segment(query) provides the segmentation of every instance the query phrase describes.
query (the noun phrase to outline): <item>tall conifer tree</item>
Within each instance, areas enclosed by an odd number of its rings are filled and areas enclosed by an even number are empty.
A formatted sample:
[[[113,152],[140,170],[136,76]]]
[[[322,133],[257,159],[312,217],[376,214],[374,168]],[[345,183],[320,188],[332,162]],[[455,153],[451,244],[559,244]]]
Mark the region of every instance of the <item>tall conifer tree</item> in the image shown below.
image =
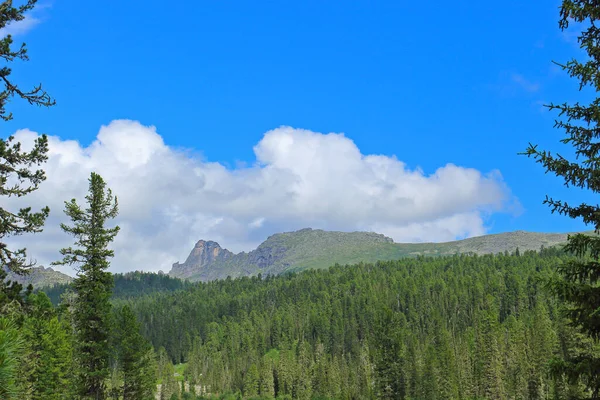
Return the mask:
[[[536,145],[530,145],[524,153],[543,165],[547,173],[551,172],[565,180],[565,185],[588,189],[594,193],[600,193],[600,142],[600,97],[587,104],[549,104],[549,110],[559,110],[559,117],[554,126],[563,130],[566,137],[560,142],[573,146],[575,153],[575,160],[569,160],[563,156],[538,149]],[[562,279],[554,282],[552,287],[558,298],[566,304],[566,312],[572,323],[595,341],[600,340],[600,237],[577,234],[569,237],[566,250],[578,256],[575,260],[562,264],[559,269]],[[565,64],[558,64],[572,77],[578,79],[580,90],[587,88],[597,93],[600,88],[600,0],[563,0],[560,10],[559,28],[565,30],[573,23],[581,23],[583,28],[577,39],[580,46],[587,54],[586,60],[582,62],[573,59]],[[573,382],[580,380],[589,388],[591,399],[600,398],[600,358],[589,353],[568,359],[556,365],[555,372],[566,375]],[[600,206],[587,204],[571,205],[563,201],[547,197],[544,203],[549,205],[552,211],[577,219],[594,226],[596,233],[600,233]]]
[[[117,199],[113,195],[100,175],[92,172],[89,181],[89,194],[85,197],[89,207],[82,209],[74,199],[65,203],[65,213],[72,219],[73,225],[60,224],[63,230],[76,238],[75,247],[64,248],[60,251],[64,259],[53,264],[76,264],[79,268],[77,276],[72,285],[77,296],[74,304],[73,317],[75,326],[76,344],[77,393],[80,397],[97,400],[106,398],[105,382],[109,375],[109,345],[111,308],[110,299],[113,281],[111,273],[106,271],[109,266],[108,258],[115,254],[108,247],[119,231],[119,227],[108,228],[104,226],[108,220],[116,217],[118,213]]]
[[[11,399],[18,399],[20,394],[18,388],[16,374],[19,363],[19,359],[24,343],[14,323],[11,319],[4,317],[0,317],[0,398],[8,400]]]
[[[151,344],[140,334],[140,325],[130,307],[126,305],[116,310],[115,316],[114,333],[114,346],[117,351],[117,363],[118,369],[123,380],[123,385],[120,391],[124,400],[153,398],[156,387],[156,362]]]
[[[11,249],[6,242],[7,238],[28,233],[40,232],[49,213],[49,208],[45,207],[38,211],[32,211],[31,207],[24,206],[12,209],[2,200],[0,207],[0,314],[6,314],[5,305],[14,300],[21,301],[22,285],[7,280],[8,271],[21,275],[27,273],[27,260],[25,248]],[[32,148],[27,151],[23,150],[20,143],[14,141],[14,137],[0,138],[0,197],[22,197],[36,190],[45,179],[44,170],[35,168],[46,162],[48,149],[47,137],[43,135],[34,142]],[[28,61],[27,49],[24,43],[17,47],[13,46],[13,37],[9,34],[0,39],[0,57],[4,63],[0,71],[0,119],[7,121],[12,119],[12,113],[6,111],[6,107],[10,100],[16,97],[39,106],[51,106],[55,103],[39,84],[31,90],[22,90],[12,78],[10,64],[17,60]],[[22,347],[22,340],[15,326],[6,318],[0,316],[0,398],[9,399],[13,396],[19,397],[14,384],[16,378],[14,374]],[[0,6],[0,29],[25,19],[25,13],[33,9],[38,0],[29,0],[17,7],[13,7],[12,1],[1,1]]]
[[[35,213],[29,206],[11,210],[3,205],[0,208],[0,305],[18,297],[22,289],[21,284],[6,281],[7,270],[20,275],[26,274],[28,266],[25,249],[10,249],[5,241],[8,237],[31,233],[40,232],[50,210],[47,206]],[[20,143],[14,141],[14,137],[0,138],[0,196],[13,197],[21,197],[34,192],[45,179],[44,170],[34,168],[47,161],[48,144],[46,135],[41,135],[34,143],[33,147],[28,151],[23,150]],[[29,91],[21,89],[11,78],[12,69],[5,65],[0,70],[0,85],[5,86],[0,92],[0,119],[7,121],[12,119],[12,113],[6,111],[7,103],[14,97],[23,99],[30,104],[47,107],[56,104],[40,85]],[[0,29],[9,25],[21,21],[25,18],[25,13],[33,9],[38,0],[29,0],[19,7],[13,7],[12,1],[4,1],[0,3]],[[24,43],[16,49],[13,45],[13,39],[10,34],[0,38],[0,58],[7,64],[17,60],[28,61],[27,49]]]
[[[29,311],[24,321],[22,329],[22,335],[25,341],[26,354],[21,360],[21,372],[18,377],[24,393],[28,393],[28,399],[35,400],[60,400],[71,397],[71,380],[72,372],[71,368],[72,360],[70,329],[64,322],[59,320],[56,310],[45,293],[41,292],[28,295],[26,304]]]

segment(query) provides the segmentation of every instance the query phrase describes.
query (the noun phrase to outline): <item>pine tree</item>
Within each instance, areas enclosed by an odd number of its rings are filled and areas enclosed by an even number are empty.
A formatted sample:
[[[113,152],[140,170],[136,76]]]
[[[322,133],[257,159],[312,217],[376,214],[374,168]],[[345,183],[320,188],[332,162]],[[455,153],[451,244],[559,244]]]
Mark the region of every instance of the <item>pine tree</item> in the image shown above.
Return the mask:
[[[118,369],[123,380],[123,385],[121,391],[123,400],[134,399],[144,399],[153,397],[156,386],[155,378],[156,376],[156,364],[154,358],[154,352],[151,345],[140,333],[140,325],[137,320],[130,307],[126,305],[119,309],[116,313],[114,328],[113,347],[117,349],[117,361]]]
[[[492,399],[502,399],[505,397],[503,391],[503,376],[500,347],[497,332],[497,315],[492,311],[481,311],[480,328],[478,334],[478,349],[479,377],[479,390],[481,398]]]
[[[328,380],[329,384],[329,394],[330,398],[336,399],[341,397],[342,385],[342,379],[341,374],[340,361],[338,357],[334,356],[330,363],[329,378]]]
[[[548,312],[544,304],[540,302],[536,304],[533,317],[533,322],[530,333],[529,347],[528,351],[529,357],[530,372],[529,381],[530,399],[538,399],[545,398],[549,388],[544,387],[545,376],[547,373],[547,361],[550,355],[554,354],[556,347],[556,339]]]
[[[437,396],[441,399],[454,399],[459,398],[458,393],[456,363],[455,358],[451,346],[451,340],[449,332],[442,328],[438,328],[436,335],[436,344],[435,355],[438,360],[438,367],[440,372],[437,377],[438,381],[439,395]]]
[[[21,363],[20,381],[32,400],[54,399],[58,400],[70,397],[71,381],[71,343],[68,326],[59,320],[55,310],[46,294],[42,292],[27,296],[28,314],[23,324],[22,335],[26,345],[25,353]]]
[[[36,139],[31,150],[25,151],[21,149],[21,144],[14,141],[14,137],[10,136],[6,139],[0,138],[0,196],[13,197],[21,197],[34,192],[45,179],[45,172],[41,169],[32,169],[47,161],[48,143],[46,135]],[[20,275],[27,273],[27,267],[34,263],[27,264],[26,249],[10,250],[5,241],[7,237],[31,233],[40,232],[50,210],[47,206],[38,212],[32,212],[31,207],[25,207],[12,211],[0,206],[0,306],[17,298],[23,287],[15,282],[6,282],[7,270]],[[10,99],[17,97],[37,106],[51,106],[55,103],[40,85],[29,91],[23,91],[9,78],[12,71],[7,65],[0,69],[0,80],[5,87],[0,93],[0,118],[5,121],[12,120],[12,113],[7,113],[6,106]],[[30,0],[18,7],[13,7],[11,1],[5,1],[0,4],[0,29],[24,19],[26,12],[34,8],[37,0]],[[24,43],[17,49],[13,48],[13,40],[10,34],[0,39],[0,57],[6,63],[17,60],[28,61],[27,50]]]
[[[72,285],[77,296],[74,304],[73,315],[76,337],[77,392],[80,397],[99,400],[106,398],[105,381],[109,375],[109,348],[108,344],[110,329],[111,305],[109,301],[113,282],[111,273],[106,271],[109,266],[108,258],[115,254],[107,247],[119,231],[119,227],[105,228],[107,220],[116,217],[118,213],[117,199],[113,197],[111,190],[106,188],[106,184],[100,175],[92,172],[89,182],[89,193],[86,197],[88,208],[82,209],[74,199],[65,203],[65,212],[72,220],[74,226],[61,225],[62,229],[76,238],[76,248],[71,247],[62,249],[63,260],[52,264],[75,264],[79,266],[78,274]]]
[[[249,397],[253,397],[258,395],[260,387],[259,380],[259,372],[257,367],[255,363],[252,363],[249,367],[245,374],[244,379],[243,388],[244,396]]]
[[[200,337],[196,337],[196,339],[192,342],[191,349],[187,356],[188,364],[185,373],[186,380],[188,380],[192,385],[196,385],[200,383],[203,370],[203,366],[201,361],[203,353],[202,342]]]
[[[313,361],[310,352],[310,346],[307,342],[303,341],[297,345],[296,352],[296,370],[293,393],[295,398],[302,400],[303,399],[311,399],[312,395],[312,379],[311,374]]]
[[[506,339],[504,356],[505,368],[506,372],[505,379],[507,390],[507,397],[517,399],[525,399],[527,386],[527,373],[526,344],[526,330],[522,322],[516,319],[514,315],[510,315],[506,320],[505,329],[505,337]]]
[[[261,396],[270,399],[274,397],[275,390],[274,387],[273,364],[271,359],[265,357],[261,363],[260,378],[260,392]]]
[[[600,97],[587,104],[551,104],[547,106],[550,110],[558,110],[560,119],[556,121],[555,127],[563,130],[566,136],[561,142],[573,146],[576,155],[575,160],[570,160],[560,155],[536,149],[531,143],[524,154],[533,158],[545,168],[546,172],[551,172],[564,180],[566,186],[573,186],[587,189],[594,193],[600,193],[600,176],[597,171],[600,166],[600,145],[597,140],[600,136]],[[562,279],[554,281],[551,286],[558,298],[565,303],[566,313],[573,323],[594,340],[600,340],[600,237],[577,234],[569,237],[565,250],[579,256],[575,259],[560,265],[559,270]],[[583,29],[577,38],[580,46],[587,54],[587,61],[581,62],[574,59],[564,64],[557,64],[571,76],[579,79],[579,89],[590,88],[597,93],[600,89],[600,29],[597,25],[600,18],[600,2],[596,0],[563,0],[560,10],[559,29],[566,30],[572,22],[583,24]],[[590,391],[591,398],[600,398],[600,357],[587,355],[564,360],[555,364],[554,373],[566,375],[573,382],[580,380],[586,383]],[[560,200],[556,200],[547,196],[544,203],[549,205],[552,211],[577,219],[594,226],[596,233],[600,233],[600,206],[583,203],[574,206]]]
[[[174,397],[178,400],[180,392],[180,387],[174,375],[175,373],[174,367],[170,360],[166,360],[166,363],[161,366],[161,391],[160,400],[169,400]]]
[[[434,346],[430,344],[426,347],[425,355],[422,386],[423,399],[424,398],[431,400],[437,400],[440,396],[440,389],[438,385],[439,375],[445,372],[440,371],[436,366],[436,355]],[[391,398],[404,398],[399,396],[394,396]]]
[[[375,367],[377,391],[380,398],[403,398],[406,394],[406,378],[403,370],[403,366],[405,357],[405,350],[402,336],[402,332],[405,322],[405,318],[403,314],[395,313],[390,309],[382,310],[377,329],[377,340],[378,348],[376,354],[376,358]]]
[[[11,319],[4,317],[0,317],[0,398],[5,400],[18,399],[22,398],[19,393],[17,386],[16,371],[18,370],[19,358],[22,353],[23,341],[14,323]]]

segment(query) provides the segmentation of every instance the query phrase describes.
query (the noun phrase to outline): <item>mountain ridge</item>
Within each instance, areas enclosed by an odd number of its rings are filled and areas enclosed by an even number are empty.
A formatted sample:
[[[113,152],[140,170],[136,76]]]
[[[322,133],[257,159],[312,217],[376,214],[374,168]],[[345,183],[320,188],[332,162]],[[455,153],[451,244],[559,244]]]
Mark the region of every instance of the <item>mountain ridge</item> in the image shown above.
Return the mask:
[[[543,246],[550,247],[565,243],[569,234],[577,233],[545,233],[529,232],[521,230],[480,236],[454,241],[435,243],[397,243],[383,234],[372,232],[352,232],[326,231],[319,229],[305,228],[297,231],[272,234],[255,249],[249,252],[233,253],[223,248],[216,242],[208,240],[199,240],[184,263],[175,262],[169,274],[174,277],[196,281],[207,281],[229,277],[233,278],[261,274],[277,274],[313,268],[326,268],[335,264],[353,264],[361,262],[373,262],[425,255],[438,256],[465,253],[485,254],[509,251],[514,252],[518,247],[521,251],[538,250]]]
[[[69,283],[74,279],[70,276],[48,267],[38,266],[40,267],[32,267],[27,269],[28,273],[24,275],[18,275],[5,268],[7,274],[6,281],[13,281],[17,282],[25,287],[31,284],[36,288],[40,288],[57,284]]]

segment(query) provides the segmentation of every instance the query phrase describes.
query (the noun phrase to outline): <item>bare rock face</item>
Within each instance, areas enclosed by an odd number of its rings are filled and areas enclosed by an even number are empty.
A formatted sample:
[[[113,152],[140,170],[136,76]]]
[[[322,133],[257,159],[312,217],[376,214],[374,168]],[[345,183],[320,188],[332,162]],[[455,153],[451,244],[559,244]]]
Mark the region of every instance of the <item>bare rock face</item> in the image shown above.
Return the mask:
[[[200,240],[196,244],[189,255],[184,264],[191,264],[201,266],[211,263],[218,260],[225,259],[234,254],[229,251],[221,248],[217,242]]]
[[[259,247],[248,254],[248,264],[255,265],[261,270],[265,270],[281,262],[285,257],[288,250],[285,245],[278,243],[271,244],[269,243],[262,243]]]
[[[198,273],[208,266],[218,262],[224,261],[233,256],[233,253],[226,249],[222,249],[217,242],[200,240],[196,244],[192,250],[184,263],[177,262],[173,264],[170,275],[176,276],[183,279],[187,278]]]

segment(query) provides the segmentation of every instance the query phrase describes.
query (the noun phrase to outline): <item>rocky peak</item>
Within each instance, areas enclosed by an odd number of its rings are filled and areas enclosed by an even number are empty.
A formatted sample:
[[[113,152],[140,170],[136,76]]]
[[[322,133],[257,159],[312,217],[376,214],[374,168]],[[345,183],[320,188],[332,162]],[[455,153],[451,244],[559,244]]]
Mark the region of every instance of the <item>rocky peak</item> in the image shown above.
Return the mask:
[[[225,260],[234,255],[233,253],[226,249],[221,248],[217,242],[211,241],[199,240],[195,245],[184,263],[177,262],[173,264],[170,274],[174,276],[182,277],[184,278],[191,275],[199,270],[208,266],[216,262]]]
[[[194,247],[187,258],[184,264],[192,264],[198,266],[202,266],[219,259],[227,258],[233,254],[226,249],[222,249],[218,243],[213,241],[209,241],[199,240]]]

